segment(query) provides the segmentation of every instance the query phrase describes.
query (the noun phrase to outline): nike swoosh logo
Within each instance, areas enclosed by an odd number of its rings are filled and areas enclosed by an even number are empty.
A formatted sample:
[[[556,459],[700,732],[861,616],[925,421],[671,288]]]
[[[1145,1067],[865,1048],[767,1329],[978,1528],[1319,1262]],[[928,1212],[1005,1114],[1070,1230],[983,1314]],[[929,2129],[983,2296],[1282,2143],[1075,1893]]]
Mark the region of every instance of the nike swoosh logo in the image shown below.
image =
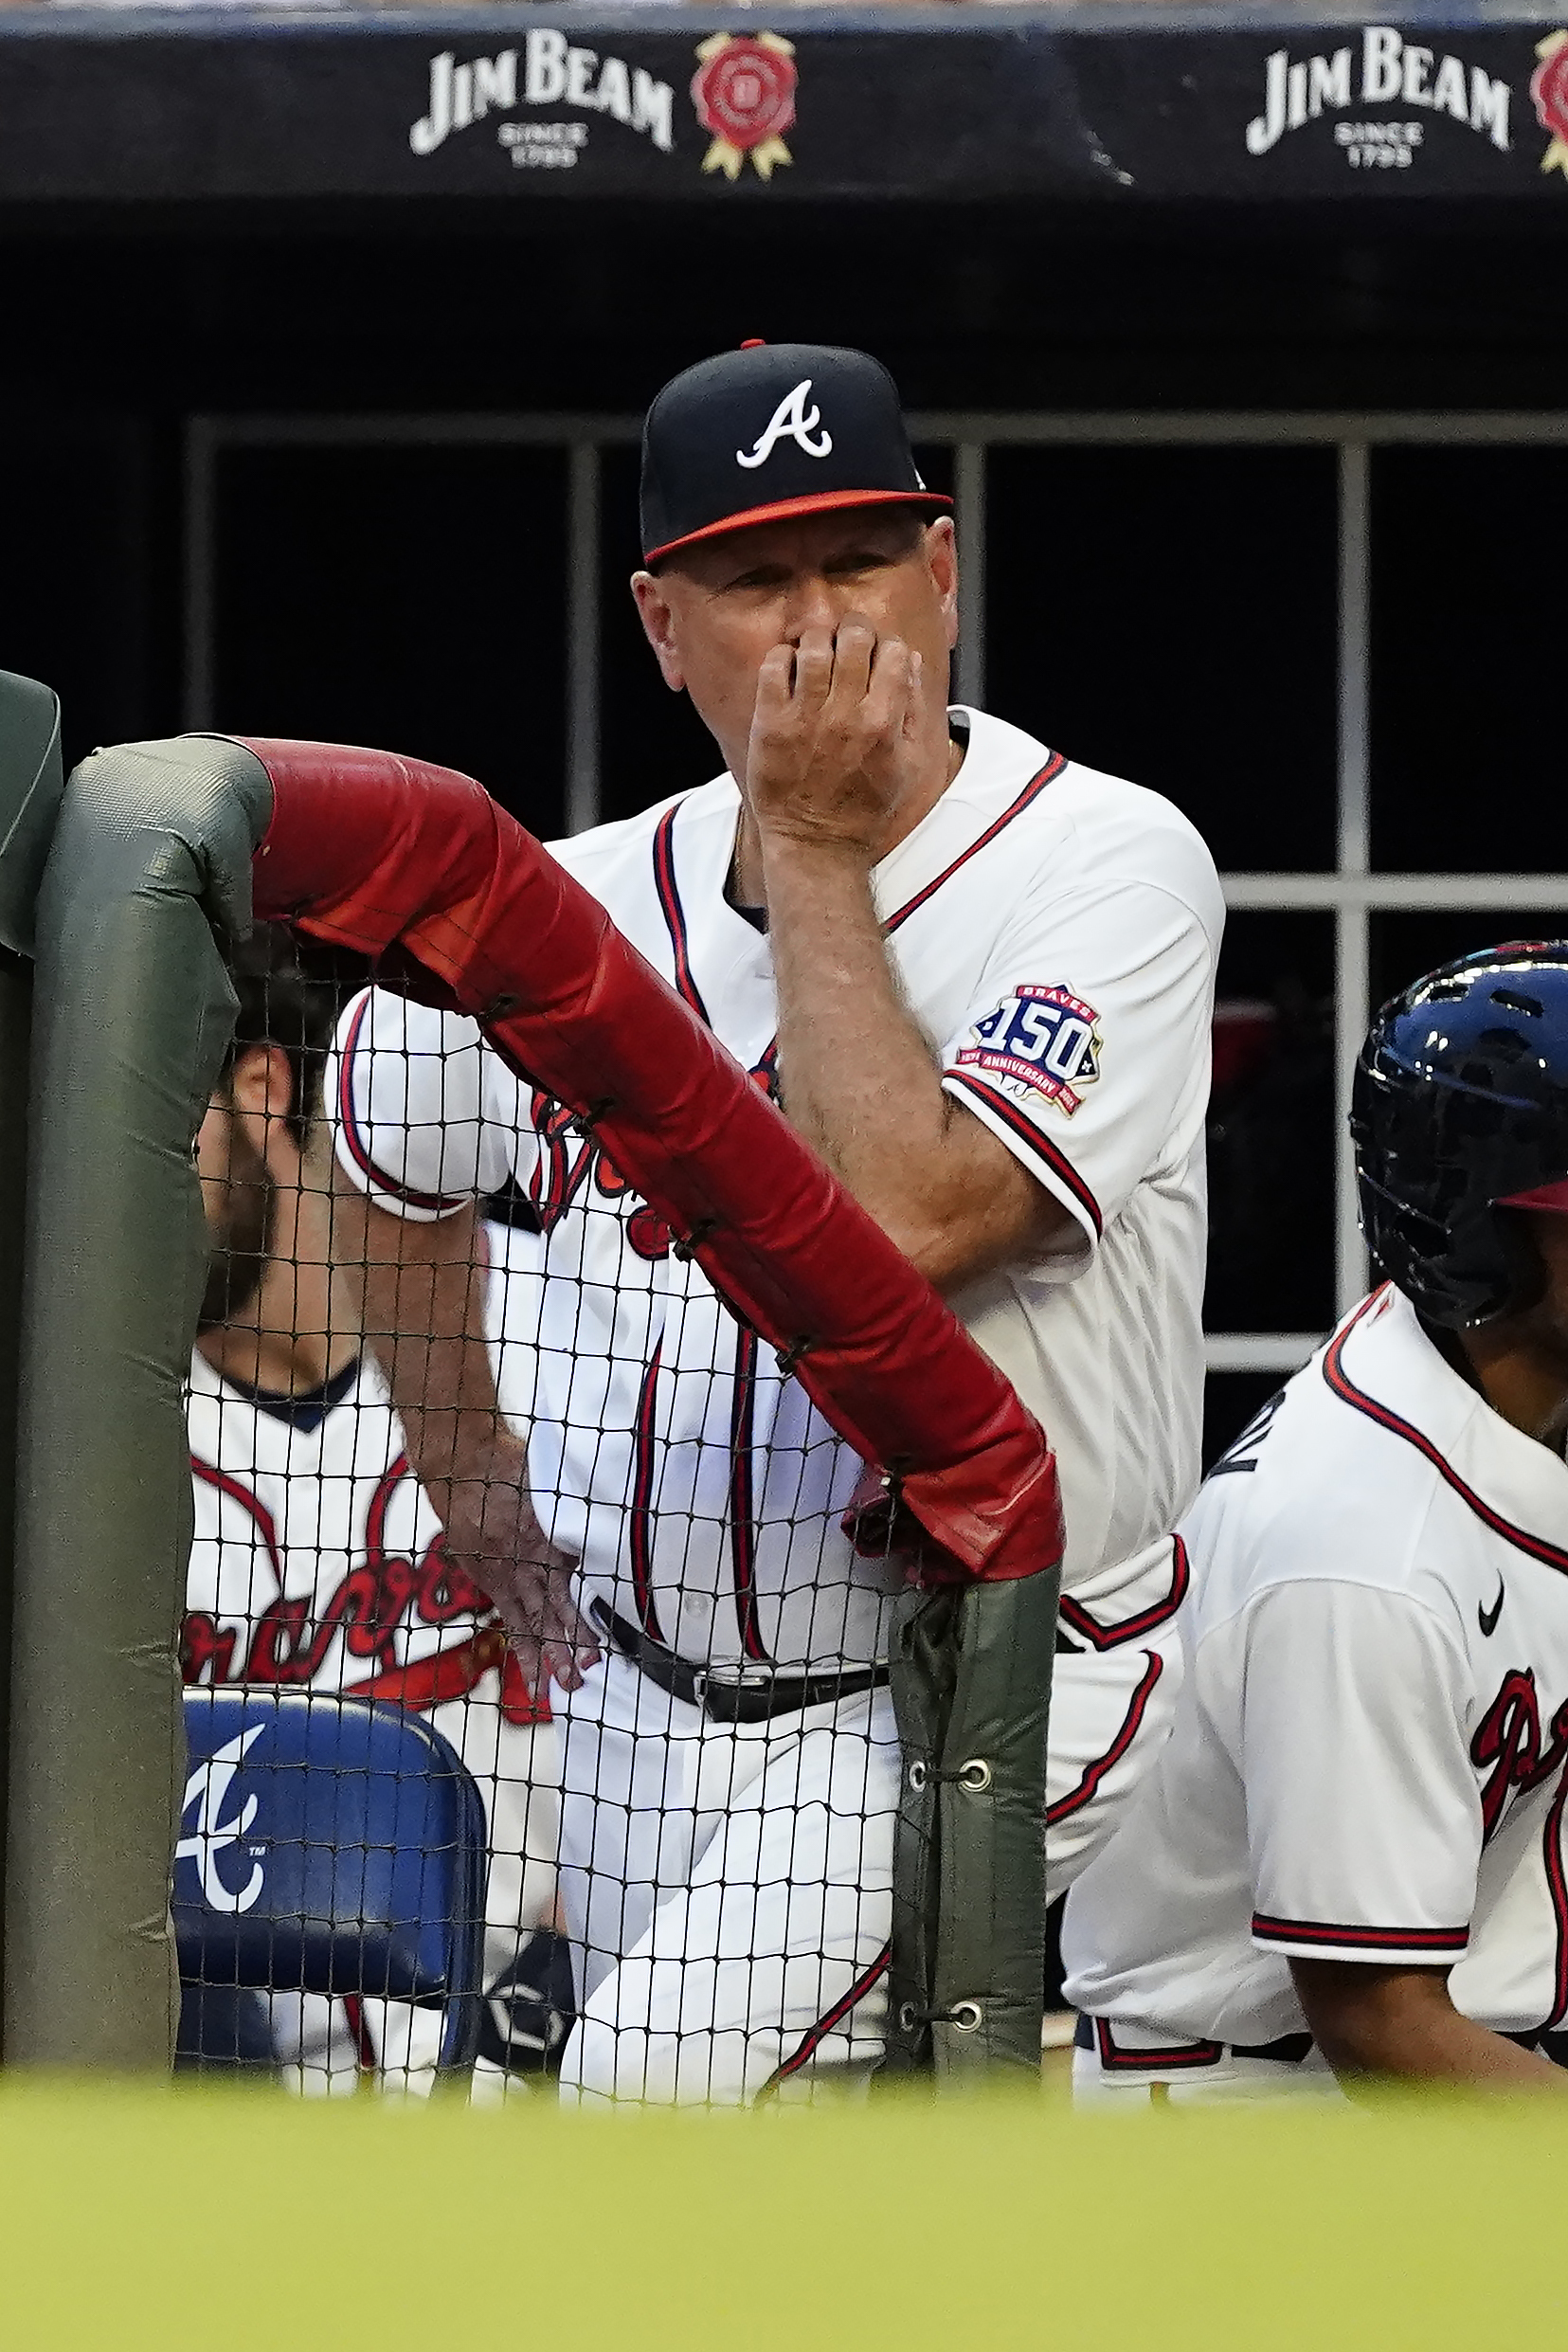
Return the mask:
[[[1505,1590],[1504,1581],[1500,1578],[1498,1593],[1494,1603],[1489,1611],[1483,1605],[1478,1605],[1478,1621],[1483,1637],[1489,1638],[1495,1631],[1504,1602]]]

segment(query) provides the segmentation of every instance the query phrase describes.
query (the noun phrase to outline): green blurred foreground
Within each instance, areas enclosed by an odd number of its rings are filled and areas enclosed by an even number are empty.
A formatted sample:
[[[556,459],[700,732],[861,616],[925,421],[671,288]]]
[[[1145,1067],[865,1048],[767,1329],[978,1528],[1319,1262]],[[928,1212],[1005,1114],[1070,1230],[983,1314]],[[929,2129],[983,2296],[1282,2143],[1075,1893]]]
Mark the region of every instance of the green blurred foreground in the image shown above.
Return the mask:
[[[905,2100],[766,2115],[567,2117],[537,2101],[489,2113],[351,2102],[307,2108],[275,2094],[84,2087],[67,2081],[0,2091],[6,2340],[18,2346],[167,2347],[193,2335],[226,2347],[447,2347],[478,2331],[562,2349],[874,2352],[998,2352],[1014,2345],[1307,2352],[1523,2341],[1560,2344],[1568,2331],[1562,2215],[1568,2171],[1568,2105],[1213,2113],[1162,2109],[1126,2120],[1075,2121],[1054,2103]]]

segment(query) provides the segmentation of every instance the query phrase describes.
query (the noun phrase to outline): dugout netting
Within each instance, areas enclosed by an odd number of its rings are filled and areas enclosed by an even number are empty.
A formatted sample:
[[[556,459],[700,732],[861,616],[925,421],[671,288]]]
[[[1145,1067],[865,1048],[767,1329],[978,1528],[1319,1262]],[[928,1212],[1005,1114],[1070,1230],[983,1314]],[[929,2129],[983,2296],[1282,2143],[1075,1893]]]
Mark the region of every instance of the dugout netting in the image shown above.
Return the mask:
[[[1054,1466],[1037,1428],[941,1302],[795,1136],[773,1101],[769,1058],[745,1072],[577,885],[467,778],[375,752],[194,737],[97,755],[71,779],[41,901],[24,1420],[18,1759],[46,1731],[70,1768],[25,1768],[12,1862],[7,2049],[16,2056],[109,2055],[102,1973],[139,1944],[143,2057],[156,1965],[157,1756],[175,1748],[154,1633],[177,1583],[189,1757],[174,1852],[188,2058],[287,2072],[304,2089],[549,2072],[585,2005],[589,2093],[755,2098],[864,2067],[1027,2063],[1038,2044],[1044,1725],[1060,1526]],[[494,1607],[495,1560],[523,1486],[547,1538],[592,1573],[578,1596],[618,1696],[563,1707],[535,1673],[516,1598]],[[473,1377],[528,1445],[523,1477],[441,1450],[442,1426],[469,1430]],[[67,1694],[61,1580],[102,1622],[93,1670]],[[87,1896],[64,1885],[60,1838],[121,1846]],[[102,1349],[92,1366],[78,1320],[91,1292]],[[891,1668],[897,1730],[872,1673]]]

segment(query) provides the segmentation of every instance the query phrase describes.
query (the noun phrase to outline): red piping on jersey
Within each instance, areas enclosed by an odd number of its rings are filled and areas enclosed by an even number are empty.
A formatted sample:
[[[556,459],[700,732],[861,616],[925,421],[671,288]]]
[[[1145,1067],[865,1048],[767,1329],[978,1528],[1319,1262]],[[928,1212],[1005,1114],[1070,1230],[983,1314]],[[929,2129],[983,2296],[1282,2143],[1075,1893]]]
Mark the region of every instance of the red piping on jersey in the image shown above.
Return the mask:
[[[281,1590],[284,1580],[276,1523],[272,1513],[257,1495],[229,1475],[209,1464],[192,1452],[189,1465],[195,1477],[241,1505],[250,1516],[264,1545],[278,1586]]]
[[[377,2056],[366,2016],[361,1994],[350,1993],[342,1996],[343,2008],[350,2031],[355,2044],[358,2068],[361,2072],[373,2072],[377,2066]]]
[[[656,888],[673,947],[676,987],[683,1000],[706,1025],[712,1026],[706,1006],[693,975],[689,949],[689,935],[675,868],[673,834],[681,803],[677,803],[669,809],[657,826],[653,847],[653,863]]]
[[[1568,1770],[1566,1766],[1549,1809],[1543,1831],[1542,1847],[1546,1880],[1554,1914],[1556,1941],[1552,2007],[1542,2030],[1559,2028],[1568,2011],[1568,1890],[1562,1844],[1563,1815],[1568,1795]]]
[[[744,1655],[752,1660],[765,1661],[770,1656],[758,1627],[754,1579],[756,1540],[752,1458],[758,1344],[756,1334],[748,1325],[738,1330],[731,1413],[730,1450],[731,1461],[730,1531],[733,1585],[738,1630]]]
[[[860,1975],[842,1997],[810,2027],[790,2055],[771,2073],[757,2094],[757,2105],[774,2093],[782,2082],[800,2071],[837,2025],[863,1999],[889,1967],[891,1960],[891,1944],[885,1945],[869,1968]]]
[[[1549,1567],[1568,1574],[1568,1552],[1515,1525],[1492,1508],[1457,1474],[1435,1445],[1416,1427],[1358,1387],[1343,1367],[1345,1344],[1361,1321],[1392,1287],[1386,1284],[1362,1303],[1330,1344],[1323,1360],[1323,1375],[1335,1395],[1413,1446],[1426,1458],[1446,1483],[1491,1530],[1512,1546]]]
[[[466,1204],[468,1195],[447,1196],[419,1192],[394,1178],[378,1167],[360,1134],[353,1102],[352,1067],[360,1032],[370,1004],[369,993],[361,1001],[352,1017],[340,1059],[338,1100],[340,1129],[355,1166],[374,1187],[415,1207],[437,1212],[451,1212]]]
[[[633,1488],[627,1526],[627,1541],[635,1599],[641,1625],[651,1638],[664,1644],[652,1589],[651,1533],[655,1468],[657,1385],[662,1351],[662,1338],[655,1348],[641,1381],[635,1425]]]
[[[1165,1597],[1140,1614],[1104,1627],[1078,1601],[1065,1595],[1059,1604],[1059,1616],[1097,1651],[1108,1651],[1143,1638],[1174,1617],[1190,1585],[1190,1563],[1183,1541],[1178,1534],[1172,1538],[1172,1573],[1170,1588]]]
[[[1150,1653],[1148,1665],[1131,1698],[1124,1721],[1108,1751],[1089,1765],[1075,1787],[1047,1810],[1047,1826],[1056,1826],[1090,1801],[1105,1778],[1125,1754],[1140,1729],[1150,1699],[1163,1671],[1163,1660],[1158,1653]]]
[[[757,1343],[755,1333],[743,1323],[738,1333],[731,1412],[729,1537],[734,1605],[743,1655],[755,1661],[766,1661],[769,1655],[758,1626],[754,1581],[755,1543],[752,1452],[753,1444]],[[653,867],[656,889],[672,946],[675,982],[681,998],[706,1025],[712,1027],[711,1017],[692,971],[687,925],[675,865],[674,830],[681,803],[676,803],[659,821],[653,842]],[[770,1092],[776,1040],[764,1057],[765,1084]]]
[[[1251,1927],[1252,1936],[1259,1942],[1303,1944],[1314,1946],[1363,1950],[1412,1950],[1438,1953],[1463,1953],[1469,1940],[1469,1926],[1451,1927],[1392,1927],[1291,1920],[1253,1912]]]
[[[1061,1557],[1060,1489],[1053,1457],[1036,1421],[943,1301],[612,923],[604,909],[471,779],[417,760],[351,747],[231,739],[259,761],[273,789],[272,822],[252,863],[257,915],[373,956],[400,948],[424,968],[424,1000],[473,1014],[507,1067],[575,1109],[628,1183],[680,1235],[723,1297],[777,1350],[812,1339],[794,1374],[801,1387],[864,1462],[904,1462],[903,1502],[964,1572],[986,1581],[1036,1573]]]
[[[965,1073],[949,1070],[943,1074],[945,1087],[964,1089],[978,1099],[1018,1137],[1024,1147],[1047,1163],[1088,1214],[1097,1240],[1103,1234],[1103,1217],[1094,1195],[1069,1160],[1005,1095]]]
[[[964,865],[984,848],[1060,774],[1067,764],[1065,754],[1052,752],[1045,765],[1000,815],[941,873],[900,908],[883,926],[885,934],[892,934]]]
[[[1109,2020],[1102,2017],[1093,2018],[1097,2051],[1102,2068],[1107,2072],[1145,2072],[1164,2071],[1187,2071],[1217,2064],[1224,2054],[1222,2045],[1210,2041],[1199,2041],[1154,2052],[1116,2048]]]

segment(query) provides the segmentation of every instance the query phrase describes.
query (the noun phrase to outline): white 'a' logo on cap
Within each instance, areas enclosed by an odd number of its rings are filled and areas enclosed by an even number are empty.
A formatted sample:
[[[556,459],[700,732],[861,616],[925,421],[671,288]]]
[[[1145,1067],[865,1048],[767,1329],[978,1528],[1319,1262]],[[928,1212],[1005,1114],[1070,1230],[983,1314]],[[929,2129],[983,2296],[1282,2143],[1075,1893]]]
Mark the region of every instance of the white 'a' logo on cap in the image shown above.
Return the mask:
[[[736,462],[746,469],[757,469],[767,460],[779,439],[790,437],[808,457],[820,459],[830,454],[834,445],[831,436],[824,427],[815,441],[810,436],[821,423],[820,407],[815,403],[807,413],[804,404],[811,390],[811,379],[803,380],[780,403],[765,431],[759,437],[749,454],[737,450]]]

